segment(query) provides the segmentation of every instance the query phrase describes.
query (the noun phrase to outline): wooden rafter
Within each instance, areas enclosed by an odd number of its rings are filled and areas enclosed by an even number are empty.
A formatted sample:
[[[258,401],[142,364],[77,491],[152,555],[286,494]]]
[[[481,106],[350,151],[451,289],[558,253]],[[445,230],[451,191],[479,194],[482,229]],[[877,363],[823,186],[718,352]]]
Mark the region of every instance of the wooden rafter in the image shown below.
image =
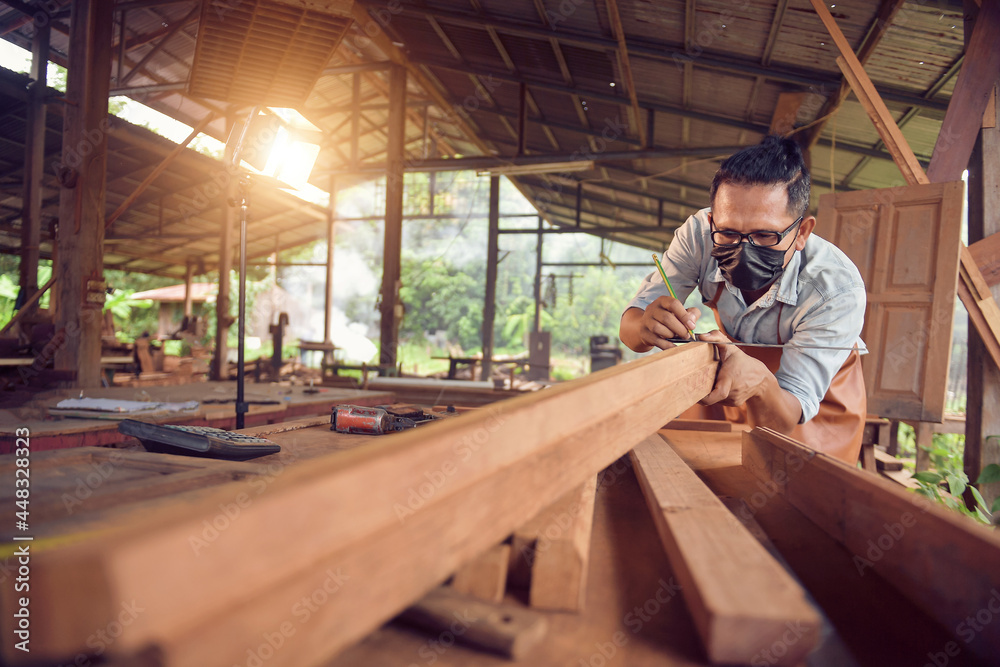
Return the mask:
[[[863,65],[868,60],[894,20],[906,0],[881,0],[876,16],[856,53],[857,60]],[[851,90],[849,83],[845,78],[841,83],[838,90],[831,93],[817,114],[817,118],[822,119],[835,113],[843,104]],[[811,147],[816,143],[826,124],[827,120],[821,120],[816,125],[809,129],[801,140],[804,146]]]
[[[646,133],[645,126],[642,122],[637,93],[631,67],[626,38],[618,7],[617,0],[605,0],[612,31],[617,42],[617,51],[619,65],[630,102],[630,111],[631,123],[633,130],[638,137],[642,145],[646,145]]]

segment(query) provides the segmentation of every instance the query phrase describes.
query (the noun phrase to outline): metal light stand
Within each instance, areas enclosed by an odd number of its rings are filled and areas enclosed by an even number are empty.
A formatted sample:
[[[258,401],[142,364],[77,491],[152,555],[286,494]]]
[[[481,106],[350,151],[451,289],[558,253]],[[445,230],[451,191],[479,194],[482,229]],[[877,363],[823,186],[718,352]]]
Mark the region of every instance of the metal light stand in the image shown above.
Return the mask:
[[[250,203],[250,191],[252,184],[251,175],[244,174],[239,178],[240,206],[239,275],[238,316],[238,346],[237,391],[235,407],[236,411],[236,430],[243,429],[245,425],[244,415],[249,410],[244,395],[245,383],[245,339],[246,303],[246,274],[247,228],[248,210]]]
[[[252,182],[250,174],[243,172],[240,176],[238,182],[240,196],[238,204],[240,208],[239,290],[238,305],[238,354],[236,410],[236,430],[243,429],[245,425],[244,415],[249,410],[244,396],[245,382],[245,370],[244,366],[245,356],[246,275],[247,222]],[[240,132],[233,150],[230,166],[235,170],[239,170],[241,156],[249,127],[253,120],[258,114],[260,107],[254,107],[250,113]]]

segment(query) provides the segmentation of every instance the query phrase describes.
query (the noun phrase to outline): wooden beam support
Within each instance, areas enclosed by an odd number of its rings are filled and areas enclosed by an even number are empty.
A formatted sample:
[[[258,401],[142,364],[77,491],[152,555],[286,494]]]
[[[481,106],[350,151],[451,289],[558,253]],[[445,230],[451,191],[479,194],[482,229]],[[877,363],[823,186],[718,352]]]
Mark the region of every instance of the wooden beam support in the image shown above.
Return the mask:
[[[569,382],[382,439],[367,446],[283,469],[261,492],[260,481],[248,480],[200,490],[181,503],[143,508],[100,533],[64,541],[32,544],[32,615],[47,621],[32,627],[31,660],[58,659],[84,651],[95,628],[107,627],[132,602],[144,607],[109,648],[111,658],[157,643],[166,665],[221,665],[245,661],[247,647],[259,645],[261,628],[279,628],[302,598],[322,594],[323,604],[311,607],[308,625],[295,626],[299,634],[271,657],[269,666],[313,667],[362,637],[424,595],[471,558],[501,541],[520,525],[607,466],[712,390],[717,366],[711,346],[684,346],[667,350]],[[4,641],[4,658],[14,664],[28,656]],[[13,587],[0,589],[3,609],[14,610]],[[222,516],[228,527],[206,538],[203,531]],[[13,613],[2,616],[3,631],[13,636]],[[405,555],[407,567],[399,568],[399,555]]]
[[[969,254],[976,265],[983,270],[984,284],[975,286],[980,295],[988,294],[993,298],[983,304],[982,316],[992,312],[993,322],[1000,322],[995,300],[1000,294],[1000,216],[1000,132],[997,109],[994,104],[991,118],[985,119],[968,164],[968,210]],[[1000,463],[1000,416],[994,408],[1000,401],[1000,363],[993,365],[986,363],[987,353],[996,359],[1000,345],[996,339],[978,333],[977,328],[969,333],[968,368],[968,403],[965,433],[964,468],[971,482],[977,481],[983,468],[992,463]],[[980,492],[990,507],[1000,495],[1000,483],[979,485]],[[977,28],[982,18],[985,8],[976,19]]]
[[[481,380],[489,380],[492,373],[492,359],[494,347],[494,331],[496,308],[496,288],[498,268],[498,258],[499,250],[498,245],[500,205],[500,176],[492,176],[490,182],[488,230],[486,268],[482,330],[482,346],[483,356]]]
[[[399,322],[402,317],[402,305],[399,300],[401,261],[401,247],[403,218],[404,172],[403,168],[405,129],[406,69],[397,65],[390,69],[389,111],[386,183],[386,199],[384,229],[383,268],[381,291],[380,354],[380,364],[396,366]]]
[[[966,55],[940,131],[938,135],[927,175],[931,182],[961,180],[963,172],[967,167],[982,124],[982,119],[1000,75],[1000,47],[997,43],[997,38],[1000,33],[1000,2],[987,2],[979,12],[966,51]]]
[[[193,128],[191,132],[181,143],[176,145],[150,173],[108,218],[105,224],[105,229],[110,228],[113,224],[172,163],[187,147],[215,118],[214,113],[209,113]]]
[[[502,602],[506,589],[507,573],[511,547],[507,544],[500,544],[491,548],[484,553],[461,566],[454,574],[451,586],[457,591],[484,600],[492,602]]]
[[[30,299],[38,289],[38,268],[40,255],[42,196],[42,186],[45,170],[46,103],[47,73],[50,31],[48,25],[37,25],[32,44],[31,82],[26,95],[24,160],[21,223],[21,254],[19,268],[19,282],[22,299]]]
[[[770,653],[777,661],[768,664],[798,665],[818,642],[821,619],[801,587],[684,462],[661,436],[653,434],[631,452],[633,465],[662,542],[710,661],[714,663],[752,664],[763,661],[760,656],[774,645],[784,645],[788,649],[784,654]],[[792,643],[781,640],[793,626],[798,641]]]
[[[970,653],[989,664],[1000,652],[1000,626],[993,624],[980,625],[976,615],[988,613],[995,621],[1000,587],[1000,534],[878,476],[866,474],[768,429],[758,428],[743,435],[743,466],[851,552],[860,577],[874,572],[958,638],[954,648],[967,657]]]
[[[530,605],[535,608],[578,612],[584,610],[590,558],[590,545],[594,514],[597,478],[593,477],[582,485],[571,491],[532,522],[536,529],[533,543],[530,591],[529,595]]]
[[[66,343],[57,348],[54,359],[55,370],[76,372],[75,387],[99,387],[101,383],[100,363],[102,319],[101,312],[105,297],[103,277],[103,250],[108,126],[107,95],[110,81],[113,8],[111,4],[74,0],[72,4],[73,21],[71,27],[61,170],[62,178],[57,239],[56,284],[56,330],[67,337]]]
[[[612,30],[617,42],[617,52],[619,65],[622,76],[630,101],[630,123],[632,130],[638,138],[640,145],[645,146],[647,142],[645,127],[642,122],[638,98],[630,62],[626,37],[619,12],[617,0],[606,0],[608,15]]]

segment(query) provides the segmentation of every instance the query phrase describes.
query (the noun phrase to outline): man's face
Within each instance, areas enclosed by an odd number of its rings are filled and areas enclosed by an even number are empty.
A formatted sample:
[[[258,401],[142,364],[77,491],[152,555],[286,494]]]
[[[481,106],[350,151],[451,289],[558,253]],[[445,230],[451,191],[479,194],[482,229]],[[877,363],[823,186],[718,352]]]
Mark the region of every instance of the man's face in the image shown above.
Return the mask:
[[[713,224],[716,230],[733,231],[745,234],[761,231],[784,232],[797,218],[787,211],[788,198],[786,186],[780,184],[771,186],[745,186],[723,183],[717,190],[712,213]],[[793,228],[773,249],[785,252],[783,266],[787,265],[795,250],[803,250],[808,237],[815,225],[815,217],[810,216],[803,218],[797,230]]]

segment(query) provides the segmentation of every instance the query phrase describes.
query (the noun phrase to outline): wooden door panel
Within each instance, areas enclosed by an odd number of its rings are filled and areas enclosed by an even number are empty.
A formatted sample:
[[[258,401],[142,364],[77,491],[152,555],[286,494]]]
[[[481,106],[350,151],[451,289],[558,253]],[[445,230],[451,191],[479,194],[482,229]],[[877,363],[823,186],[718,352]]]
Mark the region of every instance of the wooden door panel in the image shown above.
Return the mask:
[[[870,412],[885,417],[940,422],[943,417],[957,279],[964,183],[952,182],[823,195],[820,199],[817,233],[840,247],[857,266],[866,284],[868,303],[862,336],[871,353],[862,357]]]

